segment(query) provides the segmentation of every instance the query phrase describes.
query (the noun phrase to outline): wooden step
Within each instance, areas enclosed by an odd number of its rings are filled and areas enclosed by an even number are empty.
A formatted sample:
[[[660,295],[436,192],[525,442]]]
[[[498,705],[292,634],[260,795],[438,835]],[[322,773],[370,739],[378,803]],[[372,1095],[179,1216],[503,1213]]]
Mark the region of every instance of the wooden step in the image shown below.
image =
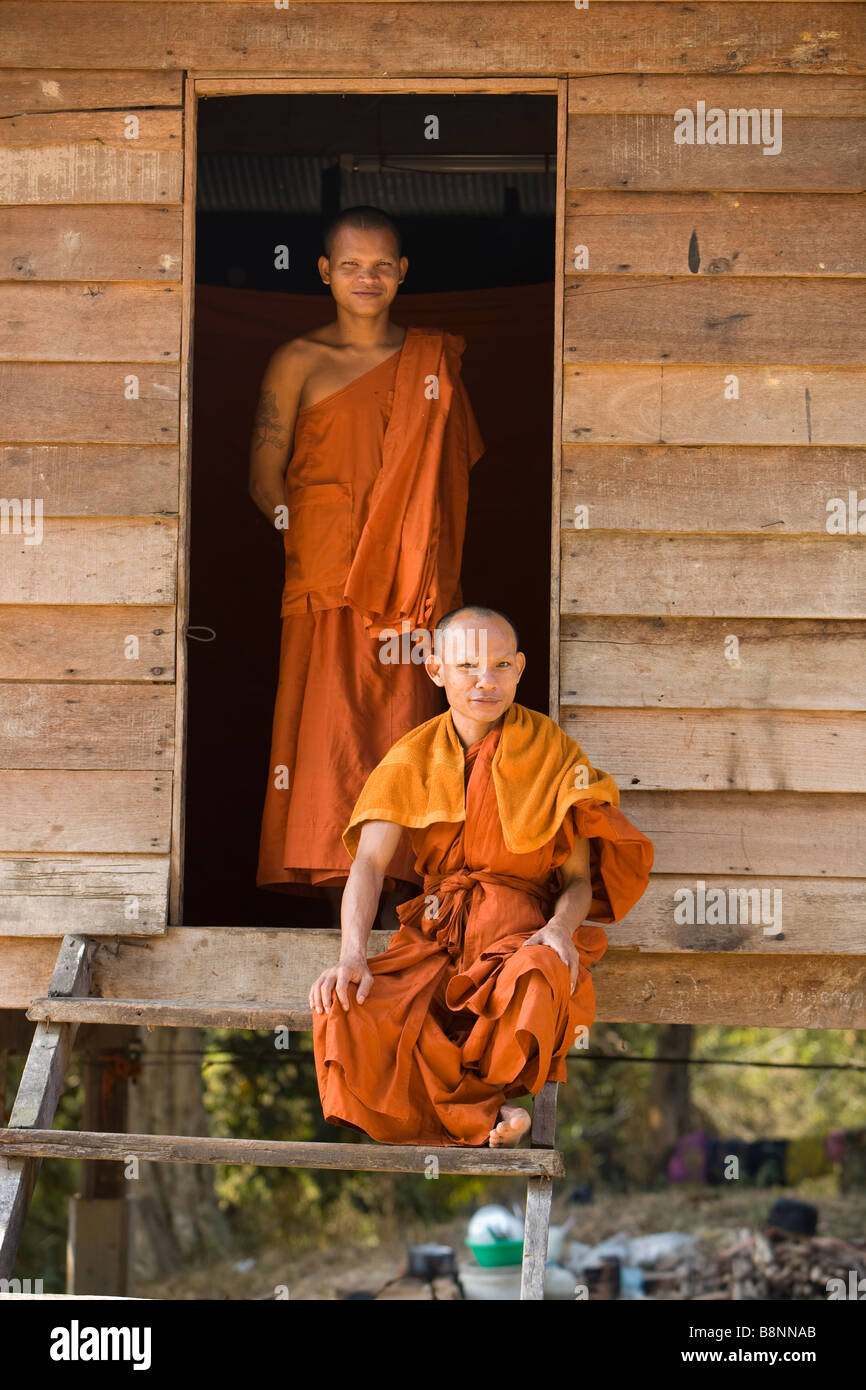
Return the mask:
[[[309,1032],[312,1028],[312,1013],[305,1001],[290,1003],[239,1001],[188,1001],[125,998],[121,999],[40,997],[33,1000],[26,1012],[29,1019],[47,1022],[63,1022],[144,1025],[150,1027],[213,1027],[268,1030],[282,1026],[294,1031]]]
[[[143,1161],[272,1166],[378,1172],[449,1173],[480,1176],[565,1177],[564,1155],[554,1149],[540,1148],[434,1147],[386,1145],[371,1143],[337,1143],[274,1141],[250,1139],[0,1128],[0,1158],[34,1157],[127,1162],[132,1155]]]

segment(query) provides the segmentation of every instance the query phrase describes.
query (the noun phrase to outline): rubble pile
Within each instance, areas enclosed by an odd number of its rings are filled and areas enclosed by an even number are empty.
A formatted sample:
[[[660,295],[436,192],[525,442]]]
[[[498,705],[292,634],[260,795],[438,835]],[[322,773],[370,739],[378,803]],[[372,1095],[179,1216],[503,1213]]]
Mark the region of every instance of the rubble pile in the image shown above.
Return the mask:
[[[866,1297],[866,1242],[853,1242],[826,1236],[795,1234],[768,1226],[761,1232],[742,1227],[733,1243],[713,1251],[706,1243],[679,1255],[663,1257],[643,1273],[644,1296],[655,1299],[720,1300],[783,1300],[848,1299]]]

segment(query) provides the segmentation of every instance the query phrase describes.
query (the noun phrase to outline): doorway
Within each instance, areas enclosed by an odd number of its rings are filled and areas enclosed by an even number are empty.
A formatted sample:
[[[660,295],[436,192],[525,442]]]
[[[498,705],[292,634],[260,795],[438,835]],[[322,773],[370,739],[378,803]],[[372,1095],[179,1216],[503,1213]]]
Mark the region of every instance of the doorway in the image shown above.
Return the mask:
[[[323,225],[342,208],[365,202],[382,207],[400,226],[410,267],[390,315],[397,324],[432,324],[464,335],[463,377],[487,449],[472,474],[462,578],[464,599],[499,608],[515,619],[528,660],[518,698],[530,707],[548,711],[551,476],[554,373],[557,97],[548,93],[462,94],[428,93],[279,94],[205,97],[198,101],[196,243],[191,451],[190,562],[183,922],[187,925],[324,925],[326,903],[255,888],[255,872],[278,669],[283,548],[279,532],[271,538],[247,492],[248,445],[262,372],[275,346],[334,317],[332,300],[316,269]]]

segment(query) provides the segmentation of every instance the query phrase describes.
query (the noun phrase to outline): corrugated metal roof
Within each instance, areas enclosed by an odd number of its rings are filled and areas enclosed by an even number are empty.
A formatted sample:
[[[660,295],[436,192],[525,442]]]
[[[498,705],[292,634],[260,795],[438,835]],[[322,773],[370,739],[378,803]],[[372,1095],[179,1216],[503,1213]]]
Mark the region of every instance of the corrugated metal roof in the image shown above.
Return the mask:
[[[555,210],[555,174],[551,172],[408,172],[387,169],[374,172],[356,172],[340,170],[341,207],[364,203],[383,207],[396,216],[451,215],[502,216],[507,188],[515,189],[522,214],[553,217]],[[334,159],[305,156],[223,155],[203,154],[198,158],[198,209],[205,212],[228,211],[291,212],[314,215],[321,213],[321,180],[323,171],[334,167]]]

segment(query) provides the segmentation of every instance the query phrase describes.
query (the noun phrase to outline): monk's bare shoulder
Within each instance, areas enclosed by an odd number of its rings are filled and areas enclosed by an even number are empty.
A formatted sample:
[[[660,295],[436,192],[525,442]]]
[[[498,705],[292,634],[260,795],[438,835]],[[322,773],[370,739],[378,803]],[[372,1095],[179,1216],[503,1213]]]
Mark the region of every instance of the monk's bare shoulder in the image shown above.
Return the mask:
[[[304,335],[281,344],[273,351],[262,378],[254,431],[254,446],[257,450],[268,445],[284,451],[288,446],[298,412],[305,403],[306,389],[311,379],[321,368],[323,347]]]
[[[267,373],[270,383],[285,392],[299,397],[308,378],[321,364],[325,351],[324,346],[307,336],[300,336],[282,344],[274,350],[268,364]]]
[[[326,394],[334,367],[334,346],[325,335],[327,326],[288,341],[274,351],[267,369],[267,384],[274,390],[284,409],[294,412],[308,404],[310,397],[323,394],[321,387],[324,380]]]

